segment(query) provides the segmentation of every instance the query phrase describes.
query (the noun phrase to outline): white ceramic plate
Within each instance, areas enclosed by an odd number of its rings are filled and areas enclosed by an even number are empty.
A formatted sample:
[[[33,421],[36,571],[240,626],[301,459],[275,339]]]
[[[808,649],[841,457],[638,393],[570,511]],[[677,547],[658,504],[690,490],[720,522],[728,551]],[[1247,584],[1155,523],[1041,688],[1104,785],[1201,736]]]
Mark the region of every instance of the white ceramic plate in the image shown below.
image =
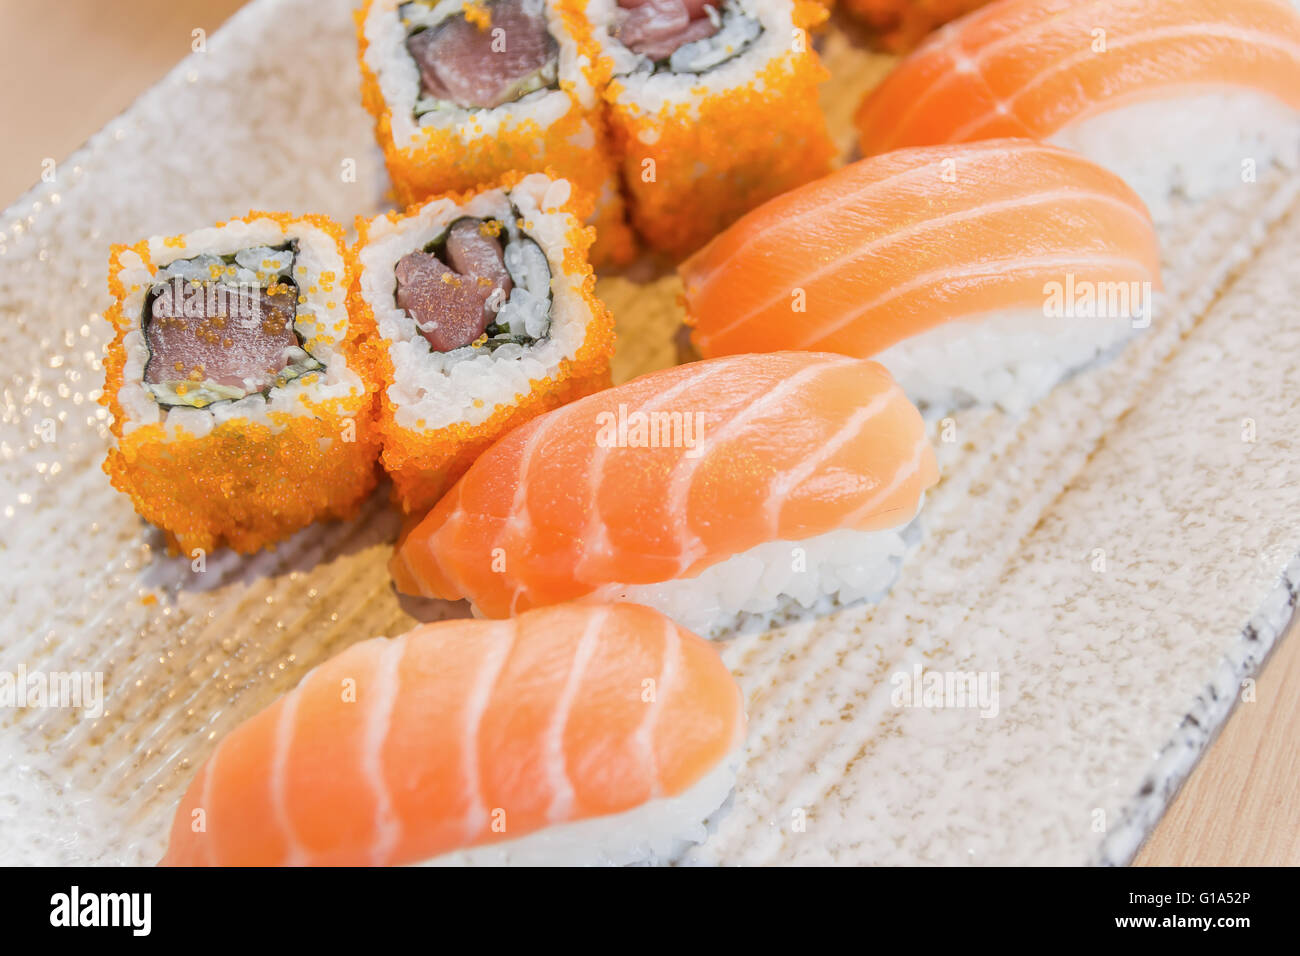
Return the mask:
[[[736,794],[687,863],[1085,863],[1129,860],[1287,622],[1300,566],[1282,573],[1300,549],[1299,336],[1293,275],[1300,248],[1294,184],[1276,174],[1175,225],[1166,236],[1167,313],[1116,362],[1072,379],[1021,421],[978,410],[957,416],[951,438],[935,434],[946,477],[927,502],[927,539],[886,604],[727,642],[724,655],[746,691],[751,730]],[[309,667],[357,639],[404,630],[413,618],[466,613],[461,605],[399,605],[384,568],[397,523],[379,494],[355,523],[317,527],[254,559],[215,554],[201,573],[166,553],[100,471],[109,432],[100,405],[108,243],[198,227],[252,208],[323,212],[346,221],[381,208],[387,183],[359,100],[349,0],[257,0],[76,154],[0,219],[0,330],[5,387],[0,434],[0,671],[101,673],[104,713],[37,707],[0,709],[0,863],[150,863],[160,857],[174,804],[216,738],[294,684]],[[641,287],[619,278],[602,282],[624,334],[619,374],[663,361],[674,322],[671,279]],[[915,670],[997,676],[996,716],[970,708],[899,707],[893,691]]]

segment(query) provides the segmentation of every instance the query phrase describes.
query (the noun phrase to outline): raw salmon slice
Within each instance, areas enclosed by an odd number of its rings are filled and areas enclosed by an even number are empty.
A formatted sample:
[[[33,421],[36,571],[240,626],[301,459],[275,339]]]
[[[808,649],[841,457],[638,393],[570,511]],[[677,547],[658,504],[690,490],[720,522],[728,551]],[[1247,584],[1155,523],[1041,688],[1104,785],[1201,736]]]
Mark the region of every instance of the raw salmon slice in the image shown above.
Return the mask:
[[[400,591],[444,598],[467,598],[487,617],[503,617],[529,608],[611,593],[612,587],[684,580],[770,542],[802,542],[843,528],[867,533],[904,526],[917,514],[923,492],[937,480],[937,468],[920,416],[882,366],[875,363],[808,351],[727,357],[654,372],[557,409],[506,435],[486,451],[429,514],[403,538],[390,566]]]
[[[1159,245],[1154,229],[1140,198],[1115,175],[1073,153],[1027,140],[1000,140],[973,144],[902,150],[863,160],[773,200],[748,214],[680,267],[695,345],[707,357],[746,352],[812,348],[865,358],[944,323],[1016,310],[1043,311],[1045,285],[1072,277],[1076,283],[1149,283],[1159,289]]]
[[[501,622],[464,620],[425,625],[397,638],[364,640],[311,671],[295,689],[222,739],[177,808],[164,865],[383,865],[442,859],[453,862],[574,861],[618,860],[681,833],[683,812],[697,824],[723,801],[745,726],[740,691],[711,645],[644,606],[583,604],[551,607]],[[444,855],[477,846],[482,853],[463,859]]]
[[[862,153],[870,155],[904,147],[1014,136],[1046,138],[1081,120],[1144,100],[1165,100],[1215,89],[1257,90],[1300,111],[1300,14],[1285,0],[1000,0],[936,32],[864,99],[856,115]],[[1159,150],[1164,143],[1134,141],[1133,148]]]

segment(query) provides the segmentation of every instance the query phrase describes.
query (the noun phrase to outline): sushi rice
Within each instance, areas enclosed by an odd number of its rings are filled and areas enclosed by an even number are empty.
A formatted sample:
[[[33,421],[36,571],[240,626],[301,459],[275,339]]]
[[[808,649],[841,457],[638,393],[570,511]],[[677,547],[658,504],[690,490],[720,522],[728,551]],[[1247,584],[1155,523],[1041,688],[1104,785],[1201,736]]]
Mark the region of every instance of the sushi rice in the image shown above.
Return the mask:
[[[1136,103],[1091,116],[1058,131],[1047,141],[1080,153],[1121,176],[1144,201],[1158,225],[1167,222],[1182,201],[1200,202],[1214,195],[1242,187],[1249,164],[1257,178],[1271,168],[1300,170],[1300,112],[1264,93],[1245,89],[1216,91],[1174,100],[1160,99]]]
[[[1041,310],[1023,310],[994,315],[975,316],[939,325],[894,345],[873,357],[888,369],[928,419],[973,405],[996,406],[1019,417],[1068,376],[1112,358],[1144,325],[1145,319],[1128,317],[1046,318]],[[1153,302],[1160,302],[1159,294],[1152,293]]]
[[[839,529],[802,540],[767,542],[710,566],[695,576],[639,585],[609,584],[591,594],[591,601],[624,601],[654,607],[693,632],[716,639],[733,633],[764,629],[804,617],[860,603],[879,603],[891,589],[909,552],[919,544],[921,533],[919,513],[925,499],[922,494],[916,518],[898,528],[870,531]]]
[[[708,834],[707,820],[730,798],[743,751],[743,737],[717,767],[685,791],[674,796],[660,797],[621,813],[558,824],[512,840],[446,853],[422,863],[426,866],[528,866],[532,867],[617,866],[670,863],[691,845],[703,843]]]

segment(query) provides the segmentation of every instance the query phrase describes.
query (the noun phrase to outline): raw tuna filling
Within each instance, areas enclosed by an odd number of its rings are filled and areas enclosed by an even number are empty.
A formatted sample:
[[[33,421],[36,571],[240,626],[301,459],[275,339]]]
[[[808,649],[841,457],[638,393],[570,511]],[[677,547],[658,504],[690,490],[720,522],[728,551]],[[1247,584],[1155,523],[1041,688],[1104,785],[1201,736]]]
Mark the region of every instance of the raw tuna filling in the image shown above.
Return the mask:
[[[548,32],[542,0],[497,0],[491,3],[466,5],[466,10],[421,28],[434,14],[426,4],[410,3],[401,8],[404,21],[417,27],[405,44],[420,72],[422,101],[417,104],[417,115],[435,107],[422,98],[469,108],[493,108],[512,101],[532,91],[555,84],[559,47]]]
[[[716,12],[721,0],[710,3],[706,0],[618,0],[619,6],[627,11],[616,31],[617,38],[631,50],[654,61],[666,60],[685,44],[711,37],[718,32],[721,25]],[[712,18],[705,6],[710,6],[715,10]]]
[[[240,398],[281,386],[307,371],[323,367],[304,350],[295,326],[299,289],[288,275],[294,258],[292,250],[260,248],[225,257],[205,256],[179,261],[161,271],[146,300],[143,328],[150,355],[144,370],[144,381],[159,404],[203,407],[216,401]]]
[[[526,346],[545,336],[550,324],[549,265],[537,244],[523,235],[511,235],[500,220],[464,218],[454,222],[442,237],[401,258],[395,265],[395,304],[409,314],[434,351],[447,352],[468,346],[494,348],[509,343]]]

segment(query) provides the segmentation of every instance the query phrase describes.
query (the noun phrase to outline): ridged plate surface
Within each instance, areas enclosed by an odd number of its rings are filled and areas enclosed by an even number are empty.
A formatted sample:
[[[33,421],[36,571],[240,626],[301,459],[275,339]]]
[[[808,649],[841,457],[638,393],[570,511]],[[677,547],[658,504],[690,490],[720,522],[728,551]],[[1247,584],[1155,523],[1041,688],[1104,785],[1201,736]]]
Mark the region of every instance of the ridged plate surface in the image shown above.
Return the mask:
[[[1300,246],[1294,182],[1274,174],[1206,210],[1188,213],[1166,233],[1167,307],[1157,324],[1112,364],[1074,377],[1021,421],[980,410],[958,415],[948,436],[935,432],[945,477],[926,503],[927,539],[885,604],[728,642],[723,653],[745,689],[752,728],[736,794],[687,863],[1078,863],[1127,861],[1287,623],[1300,566],[1282,574],[1300,549],[1299,329],[1293,279]],[[68,709],[0,709],[0,863],[150,863],[160,857],[174,804],[217,738],[290,687],[312,666],[360,638],[402,632],[416,619],[467,613],[461,605],[399,603],[384,568],[398,524],[381,489],[355,523],[315,527],[255,558],[213,554],[201,574],[166,551],[100,471],[109,431],[100,405],[108,243],[191,229],[254,208],[320,211],[344,220],[382,208],[388,183],[360,105],[349,0],[258,0],[230,23],[0,219],[0,476],[0,672],[101,671],[105,712],[95,720]],[[678,317],[675,280],[636,272],[600,282],[621,332],[617,379],[672,363]],[[894,706],[895,675],[923,670],[998,674],[998,713]],[[837,136],[848,149],[852,106],[888,65],[832,31],[821,41],[834,76],[824,98]],[[294,35],[291,57],[272,37]]]

